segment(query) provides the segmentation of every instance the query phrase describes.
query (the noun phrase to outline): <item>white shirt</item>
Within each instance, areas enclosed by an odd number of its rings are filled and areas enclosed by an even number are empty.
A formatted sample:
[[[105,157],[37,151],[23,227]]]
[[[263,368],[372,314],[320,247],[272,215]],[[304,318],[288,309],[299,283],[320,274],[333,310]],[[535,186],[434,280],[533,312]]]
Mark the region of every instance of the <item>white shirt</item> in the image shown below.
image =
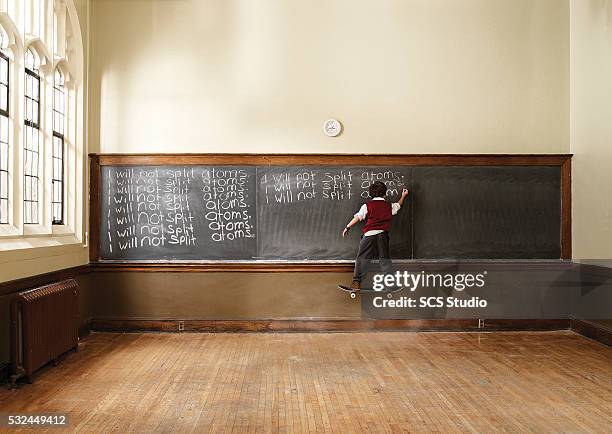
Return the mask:
[[[364,203],[360,209],[354,216],[361,221],[365,220],[367,215],[367,205]],[[395,202],[396,203],[392,203],[392,215],[396,215],[399,210],[400,210],[401,206],[399,203]],[[381,230],[371,230],[364,233],[364,237],[376,235],[385,231]],[[376,197],[371,200],[378,200],[383,201],[386,199],[382,197]]]

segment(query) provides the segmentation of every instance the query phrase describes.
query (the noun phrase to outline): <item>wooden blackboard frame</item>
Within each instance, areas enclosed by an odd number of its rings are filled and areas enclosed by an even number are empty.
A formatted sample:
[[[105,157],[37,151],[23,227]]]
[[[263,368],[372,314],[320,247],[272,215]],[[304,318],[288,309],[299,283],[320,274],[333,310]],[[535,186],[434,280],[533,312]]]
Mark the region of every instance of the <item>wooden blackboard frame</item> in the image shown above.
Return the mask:
[[[314,272],[343,272],[352,270],[352,265],[320,262],[215,263],[191,262],[169,263],[131,261],[100,261],[100,189],[101,167],[106,166],[170,165],[220,165],[271,166],[320,165],[411,166],[556,166],[561,168],[561,260],[572,260],[571,227],[571,162],[572,154],[224,154],[218,153],[200,154],[108,154],[90,153],[89,251],[90,261],[97,270],[120,269],[126,271],[216,271],[275,272],[279,271]]]

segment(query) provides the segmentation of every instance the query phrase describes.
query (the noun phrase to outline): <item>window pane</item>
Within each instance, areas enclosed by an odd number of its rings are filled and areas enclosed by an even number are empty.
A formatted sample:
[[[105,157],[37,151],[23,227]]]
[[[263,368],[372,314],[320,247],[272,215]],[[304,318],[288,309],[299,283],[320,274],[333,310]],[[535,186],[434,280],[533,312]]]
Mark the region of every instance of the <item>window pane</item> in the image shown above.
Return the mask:
[[[0,85],[0,109],[5,110],[7,110],[8,106],[8,90],[6,86],[2,85]]]
[[[65,107],[66,91],[63,82],[63,76],[60,70],[57,68],[55,75],[53,98],[53,131],[62,135],[64,134],[65,125]]]
[[[53,211],[53,215],[52,219],[54,223],[59,224],[57,223],[61,224],[62,217],[61,210],[61,205],[59,204],[53,204],[53,208],[52,206]]]
[[[32,195],[31,194],[31,177],[27,176],[24,179],[24,200],[31,200]]]
[[[8,171],[8,145],[4,143],[0,143],[0,171]]]
[[[24,222],[31,222],[31,202],[25,202],[24,205]]]
[[[0,116],[0,143],[8,144],[9,132],[9,124],[8,117],[4,116]]]
[[[0,199],[0,224],[4,224],[8,223],[8,200],[4,199]]]
[[[27,150],[24,153],[24,175],[31,175],[31,152]]]
[[[7,199],[8,197],[8,176],[7,172],[1,171],[0,174],[0,199]]]
[[[32,119],[32,102],[31,100],[26,98],[25,105],[25,120],[31,121]]]
[[[8,82],[8,61],[4,59],[0,59],[0,81],[4,83]]]
[[[32,122],[35,122],[33,123],[38,124],[39,122],[39,106],[37,102],[33,100],[32,105]]]

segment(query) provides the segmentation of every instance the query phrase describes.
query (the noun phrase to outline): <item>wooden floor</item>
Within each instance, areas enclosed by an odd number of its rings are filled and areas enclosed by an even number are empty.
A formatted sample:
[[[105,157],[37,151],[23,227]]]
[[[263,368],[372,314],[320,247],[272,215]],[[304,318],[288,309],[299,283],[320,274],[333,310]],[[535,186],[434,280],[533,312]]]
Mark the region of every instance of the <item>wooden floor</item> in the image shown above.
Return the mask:
[[[339,432],[465,431],[478,432],[612,432],[612,349],[571,332],[462,333],[380,333],[286,334],[94,334],[81,344],[79,353],[68,355],[58,367],[46,369],[36,377],[34,385],[23,385],[17,390],[0,389],[0,412],[68,412],[71,430],[83,432]]]

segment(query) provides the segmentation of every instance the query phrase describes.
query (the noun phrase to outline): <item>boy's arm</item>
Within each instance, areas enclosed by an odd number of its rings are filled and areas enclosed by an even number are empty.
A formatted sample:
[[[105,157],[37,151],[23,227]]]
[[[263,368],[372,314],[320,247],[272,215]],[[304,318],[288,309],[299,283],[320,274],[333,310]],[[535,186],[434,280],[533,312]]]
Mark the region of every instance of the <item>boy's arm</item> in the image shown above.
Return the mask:
[[[398,201],[398,205],[399,203],[400,207],[404,205],[403,204],[406,198],[409,194],[409,190],[407,189],[403,189],[402,194],[399,200]]]
[[[364,203],[360,209],[354,216],[353,218],[347,225],[344,229],[341,236],[345,237],[348,232],[349,232],[350,228],[359,222],[365,220],[367,213],[367,208],[365,204]]]
[[[342,236],[345,237],[348,232],[349,232],[350,228],[359,222],[361,220],[357,217],[353,217],[353,218],[347,225],[344,229],[342,233]]]

